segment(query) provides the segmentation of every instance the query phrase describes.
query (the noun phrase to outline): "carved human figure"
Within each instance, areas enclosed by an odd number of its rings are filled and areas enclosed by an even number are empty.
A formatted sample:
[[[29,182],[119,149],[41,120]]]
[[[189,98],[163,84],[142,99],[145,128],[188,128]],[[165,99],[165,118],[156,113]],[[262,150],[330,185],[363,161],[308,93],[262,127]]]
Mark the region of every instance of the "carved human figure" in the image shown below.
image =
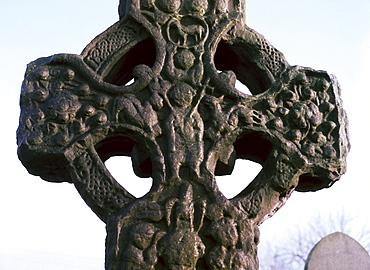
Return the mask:
[[[130,232],[130,240],[128,245],[123,255],[123,269],[130,270],[154,270],[154,266],[158,260],[157,253],[157,249],[156,245],[158,241],[163,234],[161,231],[156,233],[153,225],[148,223],[141,223],[133,226]]]
[[[185,3],[186,8],[189,13],[197,15],[204,15],[208,8],[208,1],[206,0],[186,0]]]
[[[204,128],[202,119],[196,107],[190,106],[196,93],[194,88],[185,83],[178,83],[169,90],[169,99],[172,105],[171,111],[165,122],[166,134],[168,137],[168,155],[170,163],[170,175],[169,179],[173,180],[180,179],[179,171],[181,166],[189,166],[192,172],[194,172],[199,177],[200,165],[203,160],[203,136]]]
[[[218,243],[209,251],[207,258],[207,262],[210,269],[246,269],[246,263],[244,259],[245,255],[243,251],[235,248],[239,239],[239,236],[236,223],[233,219],[224,217],[220,219],[211,223],[209,230],[208,228],[209,235]]]
[[[221,104],[223,100],[223,96],[218,98],[210,95],[206,95],[203,99],[203,102],[207,109],[211,111],[212,116],[210,121],[209,126],[205,131],[205,137],[206,137],[213,140],[214,138],[218,138],[222,135],[230,131],[231,131],[231,126],[228,122],[227,117],[228,119],[228,112],[223,111]]]
[[[156,4],[158,8],[167,13],[176,13],[179,11],[182,1],[180,0],[156,0]]]
[[[200,218],[197,225],[198,230],[195,230],[194,221],[195,209],[192,186],[187,184],[183,184],[181,190],[180,199],[174,198],[169,200],[166,204],[166,208],[167,212],[166,217],[168,227],[173,229],[160,241],[160,255],[164,260],[169,269],[174,270],[191,270],[195,269],[198,259],[202,257],[205,253],[205,246],[202,240],[198,234],[203,224],[205,205],[201,203],[197,209],[200,213]]]
[[[115,101],[115,107],[116,117],[117,121],[127,122],[145,130],[145,131],[150,133],[154,138],[161,133],[161,129],[158,123],[158,118],[156,112],[161,109],[163,105],[163,101],[161,97],[157,94],[153,94],[149,99],[145,100],[143,105],[134,95],[129,94],[118,98]]]
[[[177,48],[177,46],[171,44],[168,47],[167,57],[168,63],[165,68],[167,74],[172,80],[177,81],[183,81],[188,82],[194,85],[199,85],[203,77],[204,71],[204,67],[202,61],[202,56],[203,52],[196,49],[189,49]]]
[[[187,229],[175,229],[174,231],[163,237],[163,242],[161,245],[161,249],[160,254],[162,257],[166,266],[171,270],[192,270],[196,269],[197,262],[205,253],[205,246],[197,233]]]
[[[215,8],[216,14],[223,13],[227,13],[229,10],[229,0],[216,0],[215,3]]]

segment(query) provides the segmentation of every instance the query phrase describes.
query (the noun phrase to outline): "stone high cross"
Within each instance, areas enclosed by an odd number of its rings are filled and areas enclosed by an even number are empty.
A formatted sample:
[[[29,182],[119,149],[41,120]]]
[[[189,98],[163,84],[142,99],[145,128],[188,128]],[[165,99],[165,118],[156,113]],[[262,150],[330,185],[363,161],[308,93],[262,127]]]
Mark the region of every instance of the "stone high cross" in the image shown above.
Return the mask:
[[[60,54],[36,60],[28,65],[21,93],[21,113],[18,134],[18,156],[29,172],[51,182],[69,182],[74,184],[80,195],[107,227],[106,256],[106,269],[171,269],[175,270],[206,269],[258,269],[257,246],[259,239],[258,225],[277,211],[294,191],[314,191],[331,186],[345,172],[345,159],[349,148],[346,117],[341,105],[339,86],[334,78],[325,72],[289,65],[282,54],[268,43],[264,37],[245,25],[244,0],[129,0],[119,3],[120,21],[94,39],[80,55]],[[138,177],[152,177],[152,189],[142,198],[135,198],[116,182],[104,165],[104,160],[117,155],[131,156],[134,171]],[[259,162],[263,168],[245,190],[232,199],[225,198],[216,185],[215,176],[231,174],[237,158]],[[240,92],[234,87],[237,80],[247,86],[252,95]]]

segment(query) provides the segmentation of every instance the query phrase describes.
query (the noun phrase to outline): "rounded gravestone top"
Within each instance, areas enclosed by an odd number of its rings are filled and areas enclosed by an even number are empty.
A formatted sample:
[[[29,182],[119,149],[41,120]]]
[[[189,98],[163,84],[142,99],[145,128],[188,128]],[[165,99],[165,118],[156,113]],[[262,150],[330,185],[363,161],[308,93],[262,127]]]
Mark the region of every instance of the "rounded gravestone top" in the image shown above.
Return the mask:
[[[357,241],[345,234],[338,232],[336,232],[325,237],[313,248],[309,255],[305,266],[305,270],[323,270],[321,269],[330,270],[366,270],[370,269],[370,255]]]

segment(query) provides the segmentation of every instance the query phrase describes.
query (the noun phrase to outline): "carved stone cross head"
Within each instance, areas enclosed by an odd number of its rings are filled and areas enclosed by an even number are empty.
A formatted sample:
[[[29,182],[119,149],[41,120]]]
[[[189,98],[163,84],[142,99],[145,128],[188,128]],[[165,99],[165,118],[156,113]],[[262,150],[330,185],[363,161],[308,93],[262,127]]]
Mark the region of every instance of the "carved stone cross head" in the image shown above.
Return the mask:
[[[323,72],[288,64],[281,53],[273,47],[259,34],[244,24],[244,2],[223,0],[133,0],[120,3],[120,21],[94,39],[80,55],[61,54],[39,59],[29,64],[22,87],[20,124],[18,131],[18,156],[28,171],[48,181],[73,183],[84,200],[107,226],[106,269],[258,269],[257,246],[259,239],[258,225],[271,216],[282,206],[293,191],[314,191],[331,186],[345,172],[345,159],[349,149],[346,116],[341,106],[340,89],[334,77]],[[135,198],[116,182],[104,165],[107,158],[118,155],[131,156],[134,171],[138,177],[151,177],[153,181],[152,189],[142,198]],[[263,168],[245,190],[232,199],[225,198],[218,188],[214,176],[231,174],[237,158],[259,162]],[[237,80],[248,87],[251,94],[242,93],[235,88]]]

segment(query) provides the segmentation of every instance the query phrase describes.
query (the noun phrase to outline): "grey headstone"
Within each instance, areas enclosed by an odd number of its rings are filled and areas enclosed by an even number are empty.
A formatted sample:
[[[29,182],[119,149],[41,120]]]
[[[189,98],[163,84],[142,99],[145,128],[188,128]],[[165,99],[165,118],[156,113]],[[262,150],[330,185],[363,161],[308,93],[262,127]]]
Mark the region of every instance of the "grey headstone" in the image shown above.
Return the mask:
[[[370,270],[370,255],[357,241],[345,234],[338,232],[325,236],[311,251],[304,270]]]

